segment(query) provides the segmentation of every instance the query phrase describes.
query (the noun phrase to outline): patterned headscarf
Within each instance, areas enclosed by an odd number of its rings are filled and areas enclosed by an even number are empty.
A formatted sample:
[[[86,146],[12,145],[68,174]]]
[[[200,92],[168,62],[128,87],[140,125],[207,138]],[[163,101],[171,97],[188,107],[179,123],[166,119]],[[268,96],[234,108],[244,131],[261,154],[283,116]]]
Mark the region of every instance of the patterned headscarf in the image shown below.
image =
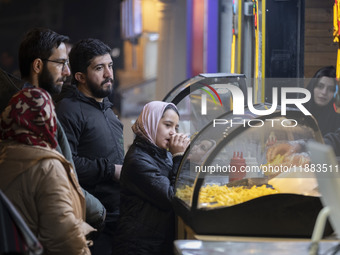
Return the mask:
[[[137,120],[133,126],[132,127],[133,132],[137,135],[138,135],[154,144],[156,144],[156,138],[157,130],[160,119],[161,119],[165,109],[168,105],[173,105],[177,110],[177,108],[174,104],[170,103],[166,103],[161,101],[152,101],[144,106],[142,113],[139,116]]]
[[[57,144],[55,137],[57,127],[56,122],[56,116],[53,102],[49,94],[44,90],[40,88],[25,88],[13,96],[5,110],[2,112],[0,122],[0,139],[7,140],[14,140],[20,143],[31,145],[38,145],[44,147],[56,148]]]

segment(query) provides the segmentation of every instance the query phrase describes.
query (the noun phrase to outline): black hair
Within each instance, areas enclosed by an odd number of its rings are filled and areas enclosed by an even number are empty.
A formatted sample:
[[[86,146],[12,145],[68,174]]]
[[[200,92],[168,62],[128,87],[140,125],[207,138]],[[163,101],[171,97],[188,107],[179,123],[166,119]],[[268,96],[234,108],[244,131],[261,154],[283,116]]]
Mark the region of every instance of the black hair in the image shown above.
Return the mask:
[[[336,78],[336,70],[334,66],[326,66],[321,68],[314,74],[313,78],[320,78],[324,76],[334,78]]]
[[[327,66],[321,68],[316,72],[311,80],[307,86],[307,89],[311,91],[312,93],[312,91],[318,83],[320,78],[323,77],[327,77],[334,78],[334,83],[336,83],[335,79],[336,77],[336,70],[334,66]]]
[[[175,111],[179,118],[180,116],[180,115],[177,109],[174,105],[170,104],[168,104],[165,108],[163,112],[163,116],[161,117],[163,117],[165,112],[170,109],[174,111]]]
[[[321,77],[326,77],[333,78],[334,80],[334,85],[338,84],[337,83],[336,78],[336,70],[334,66],[325,66],[316,71],[316,72],[310,82],[308,83],[307,88],[310,91],[311,95],[311,99],[309,102],[305,103],[305,107],[313,111],[313,109],[318,107],[315,102],[314,99],[314,90],[315,86],[319,83]],[[335,99],[332,99],[329,104],[333,104],[334,100]]]
[[[69,57],[71,70],[73,76],[73,80],[76,84],[77,82],[74,75],[78,72],[87,74],[87,67],[90,65],[93,58],[98,56],[102,56],[106,54],[110,54],[111,48],[100,40],[96,39],[88,38],[90,39],[85,39],[81,40],[74,45],[69,53]]]
[[[48,59],[52,54],[53,48],[58,48],[61,43],[65,43],[69,41],[69,37],[59,34],[49,29],[45,28],[34,28],[27,32],[22,41],[19,47],[19,67],[22,79],[30,76],[31,65],[34,60],[38,58],[43,59]]]

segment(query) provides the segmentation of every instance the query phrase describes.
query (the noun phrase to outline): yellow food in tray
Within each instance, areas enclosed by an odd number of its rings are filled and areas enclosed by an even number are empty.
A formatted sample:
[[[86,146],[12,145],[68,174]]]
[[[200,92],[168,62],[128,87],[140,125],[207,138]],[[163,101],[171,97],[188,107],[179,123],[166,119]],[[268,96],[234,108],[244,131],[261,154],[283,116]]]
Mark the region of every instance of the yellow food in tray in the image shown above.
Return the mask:
[[[202,207],[211,207],[230,206],[235,205],[259,197],[267,195],[279,193],[274,189],[266,187],[266,185],[259,186],[254,186],[250,188],[242,187],[231,187],[215,185],[208,185],[201,188],[199,195],[199,202]],[[181,189],[177,189],[176,196],[185,201],[190,200],[193,192],[193,188],[187,185]]]
[[[283,172],[289,172],[291,168],[301,167],[299,168],[307,167],[309,166],[310,160],[309,155],[306,153],[293,153],[295,154],[287,155],[281,155],[279,154],[274,157],[272,161],[268,162],[267,164],[263,164],[261,165],[261,169],[265,176],[273,177]]]
[[[178,188],[176,192],[176,196],[182,200],[185,201],[190,201],[193,193],[193,187],[191,186],[185,185],[185,187],[183,188]]]
[[[285,157],[285,156],[279,154],[277,155],[276,155],[272,161],[267,163],[268,164],[263,164],[261,165],[262,171],[265,174],[263,175],[269,176],[273,174],[273,172],[270,167],[271,166],[275,166],[282,165],[284,161]],[[276,172],[277,175],[280,172]]]

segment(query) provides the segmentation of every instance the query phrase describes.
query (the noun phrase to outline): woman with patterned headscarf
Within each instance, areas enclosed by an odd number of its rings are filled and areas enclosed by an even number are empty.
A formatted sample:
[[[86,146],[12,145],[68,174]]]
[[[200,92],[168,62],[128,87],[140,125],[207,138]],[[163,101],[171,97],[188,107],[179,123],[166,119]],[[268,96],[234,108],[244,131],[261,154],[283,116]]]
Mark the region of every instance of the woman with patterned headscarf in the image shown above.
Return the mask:
[[[12,202],[32,231],[42,244],[46,254],[90,254],[85,237],[93,228],[85,223],[85,200],[71,165],[64,157],[55,150],[57,143],[55,139],[56,125],[56,117],[52,100],[50,96],[45,90],[38,88],[25,88],[12,97],[7,107],[3,112],[0,119],[0,188]]]
[[[117,232],[114,242],[114,254],[172,254],[173,249],[174,231],[175,224],[174,219],[174,215],[171,202],[174,195],[174,184],[177,171],[181,158],[190,141],[186,136],[177,132],[179,116],[176,106],[172,104],[158,101],[154,101],[145,105],[142,112],[133,126],[132,129],[136,136],[133,144],[129,149],[126,155],[122,169],[120,182],[122,186],[121,195],[120,217],[118,225]]]

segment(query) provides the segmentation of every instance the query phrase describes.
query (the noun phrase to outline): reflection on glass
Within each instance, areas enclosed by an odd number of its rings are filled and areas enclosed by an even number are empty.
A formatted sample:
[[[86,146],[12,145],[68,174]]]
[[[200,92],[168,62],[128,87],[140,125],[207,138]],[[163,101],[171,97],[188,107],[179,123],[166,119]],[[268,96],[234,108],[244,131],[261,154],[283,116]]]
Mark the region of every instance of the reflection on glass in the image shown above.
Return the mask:
[[[295,167],[300,168],[307,167],[310,161],[309,154],[304,145],[305,141],[312,140],[321,141],[320,133],[312,117],[304,115],[296,110],[287,111],[287,116],[281,116],[280,111],[268,116],[263,117],[256,116],[248,111],[243,116],[234,116],[232,112],[224,114],[222,118],[229,121],[227,123],[213,126],[211,123],[195,136],[182,162],[176,183],[176,195],[190,207],[192,202],[194,188],[197,183],[202,184],[197,203],[199,208],[210,208],[234,205],[254,198],[279,192],[268,184],[268,180],[275,178],[284,171]],[[274,148],[282,144],[288,144],[290,153],[284,153]],[[257,105],[257,109],[264,109],[265,105]],[[298,148],[294,152],[293,148]]]

